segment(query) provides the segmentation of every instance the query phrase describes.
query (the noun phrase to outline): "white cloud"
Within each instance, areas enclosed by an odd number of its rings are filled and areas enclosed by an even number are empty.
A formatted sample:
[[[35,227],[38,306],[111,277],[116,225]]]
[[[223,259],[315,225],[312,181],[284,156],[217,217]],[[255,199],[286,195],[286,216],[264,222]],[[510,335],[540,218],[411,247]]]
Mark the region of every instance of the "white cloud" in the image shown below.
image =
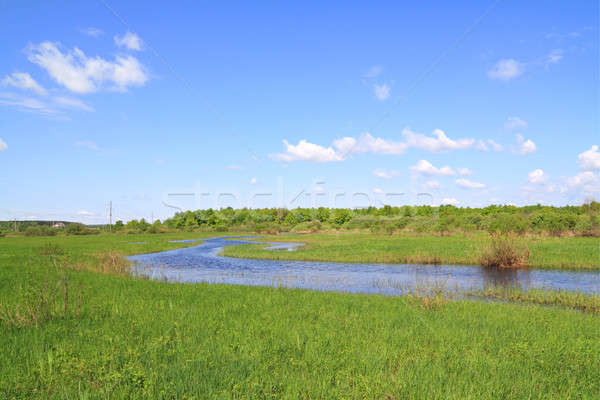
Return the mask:
[[[453,198],[443,198],[441,202],[442,205],[452,205],[456,206],[460,203],[459,202],[457,199]]]
[[[534,142],[530,140],[525,140],[522,135],[518,134],[516,135],[517,139],[517,152],[523,155],[529,154],[534,152],[538,149],[537,148]]]
[[[390,94],[390,87],[386,84],[379,85],[375,84],[373,87],[375,96],[378,100],[383,101],[389,98]]]
[[[475,140],[463,138],[464,139],[453,140],[447,137],[443,131],[439,129],[434,129],[433,134],[436,138],[426,136],[422,134],[413,132],[408,129],[404,129],[402,133],[406,140],[406,147],[413,147],[434,152],[441,152],[451,150],[465,149],[473,146]]]
[[[0,82],[6,86],[10,85],[18,88],[26,90],[30,90],[41,96],[47,95],[47,90],[37,83],[28,73],[18,72],[14,72],[10,75],[8,75]]]
[[[42,42],[41,44],[29,46],[27,50],[29,61],[36,64],[45,69],[54,80],[72,92],[81,93],[88,93],[100,90],[105,87],[112,90],[124,91],[131,86],[142,86],[149,79],[144,67],[134,56],[116,56],[114,63],[98,57],[88,57],[77,47],[66,53],[62,53],[57,44],[50,42]]]
[[[458,179],[455,181],[458,186],[465,189],[479,189],[487,187],[485,186],[487,185],[481,183],[470,181],[466,179],[460,178],[462,179]]]
[[[591,171],[585,171],[566,179],[566,185],[561,188],[561,193],[573,193],[585,196],[592,195],[596,196],[600,195],[600,174],[597,174]]]
[[[92,212],[85,210],[81,210],[77,212],[77,215],[84,216],[92,216],[96,215]]]
[[[489,140],[487,141],[490,145],[491,146],[493,151],[498,152],[502,151],[504,148],[503,146],[497,143],[491,139],[487,139]]]
[[[6,150],[8,147],[7,143],[5,142],[0,138],[0,152]]]
[[[372,66],[364,75],[364,77],[368,78],[372,78],[376,77],[382,73],[383,71],[383,67],[379,65],[374,65],[376,66]]]
[[[439,182],[435,180],[431,180],[426,182],[425,181],[424,187],[428,188],[429,189],[439,189],[441,186]]]
[[[87,140],[83,141],[78,141],[73,144],[77,147],[84,148],[91,150],[97,151],[101,150],[100,146],[98,146],[95,142]]]
[[[528,123],[520,118],[518,117],[509,116],[504,124],[504,128],[507,130],[523,129],[528,127]]]
[[[591,171],[600,170],[600,154],[598,145],[592,145],[591,148],[585,151],[578,155],[578,162],[581,170],[587,171]]]
[[[547,66],[557,63],[563,58],[564,51],[561,49],[554,49],[545,57],[544,64]]]
[[[141,38],[134,33],[127,31],[121,38],[117,35],[114,36],[114,40],[117,46],[121,47],[125,47],[129,49],[138,51],[142,50],[143,46],[143,42]]]
[[[59,106],[63,108],[72,109],[78,109],[91,112],[95,110],[84,102],[76,98],[58,96],[53,98],[54,102]]]
[[[103,34],[103,31],[100,29],[92,27],[87,27],[89,28],[81,29],[81,32],[89,36],[96,37],[97,37]]]
[[[490,78],[502,80],[506,81],[510,80],[519,76],[523,73],[524,69],[524,65],[516,60],[512,59],[501,59],[489,70],[487,74]]]
[[[228,165],[226,168],[230,170],[238,170],[240,171],[245,170],[245,167],[244,167],[240,165],[234,164],[230,164],[232,165]]]
[[[465,176],[468,175],[472,175],[472,171],[470,169],[466,168],[459,168],[458,171],[459,175]]]
[[[345,156],[349,154],[369,153],[398,155],[404,153],[408,147],[406,143],[400,142],[391,142],[381,138],[375,138],[368,133],[360,135],[358,139],[351,137],[345,137],[334,141],[333,146],[337,149],[339,153]]]
[[[411,170],[418,173],[430,176],[433,175],[440,175],[447,176],[456,175],[456,173],[453,169],[448,166],[446,166],[439,168],[436,167],[426,160],[421,160],[415,165],[410,167]]]
[[[357,138],[351,137],[345,137],[334,140],[332,147],[325,147],[302,140],[295,146],[284,140],[287,152],[269,155],[273,159],[286,162],[299,161],[327,162],[344,160],[348,155],[366,153],[396,155],[403,154],[407,149],[412,147],[433,152],[442,152],[452,150],[465,149],[473,146],[475,140],[466,138],[454,140],[447,137],[443,131],[438,129],[434,130],[433,137],[413,132],[408,129],[403,129],[402,134],[407,141],[391,141],[381,138],[376,138],[368,133],[364,133]]]
[[[385,193],[382,189],[378,188],[374,188],[373,191],[374,193],[379,194],[383,194]]]
[[[252,184],[256,184],[257,182],[257,178],[254,177],[250,179],[249,183]]]
[[[544,171],[540,169],[536,169],[528,174],[528,180],[530,183],[539,184],[544,183],[547,179],[547,175]]]
[[[329,147],[327,148],[302,140],[295,146],[284,140],[283,142],[286,148],[286,152],[277,154],[270,155],[270,157],[276,160],[285,162],[300,161],[325,162],[342,161],[344,158],[336,152],[333,148]]]
[[[391,170],[389,171],[385,169],[379,168],[376,169],[371,172],[374,176],[382,178],[389,179],[394,177],[400,175],[400,172],[395,170]]]
[[[61,96],[51,97],[45,97],[41,99],[29,97],[23,95],[7,92],[0,92],[0,105],[12,106],[16,107],[21,111],[33,112],[53,118],[66,118],[64,110],[73,109],[77,109],[87,111],[94,111],[94,109],[79,99]]]

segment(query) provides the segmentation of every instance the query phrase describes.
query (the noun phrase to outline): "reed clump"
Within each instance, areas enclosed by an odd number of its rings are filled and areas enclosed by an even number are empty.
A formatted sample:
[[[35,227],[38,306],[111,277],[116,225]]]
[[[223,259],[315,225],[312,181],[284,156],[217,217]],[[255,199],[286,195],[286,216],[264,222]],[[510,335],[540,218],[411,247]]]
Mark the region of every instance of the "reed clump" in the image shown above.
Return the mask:
[[[515,234],[507,233],[494,233],[490,235],[489,242],[484,247],[480,259],[480,264],[486,267],[511,268],[519,268],[528,266],[530,252],[526,243]]]

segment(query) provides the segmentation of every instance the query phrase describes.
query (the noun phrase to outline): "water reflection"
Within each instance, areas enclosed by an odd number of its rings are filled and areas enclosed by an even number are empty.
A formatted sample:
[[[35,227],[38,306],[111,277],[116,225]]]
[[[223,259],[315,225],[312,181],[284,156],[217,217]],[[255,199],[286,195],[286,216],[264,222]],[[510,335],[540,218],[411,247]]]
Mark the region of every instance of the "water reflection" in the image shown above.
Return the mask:
[[[315,289],[362,293],[401,294],[423,287],[429,288],[442,286],[448,290],[482,289],[489,286],[508,285],[525,289],[534,287],[573,291],[580,290],[587,293],[600,293],[600,272],[589,272],[491,269],[476,266],[424,265],[364,264],[320,262],[257,260],[222,257],[218,255],[224,246],[254,243],[246,240],[218,238],[211,238],[198,246],[157,253],[133,256],[129,258],[138,264],[138,271],[155,279],[179,282],[202,282]],[[297,248],[297,244],[280,244],[270,243],[272,248],[281,249]]]

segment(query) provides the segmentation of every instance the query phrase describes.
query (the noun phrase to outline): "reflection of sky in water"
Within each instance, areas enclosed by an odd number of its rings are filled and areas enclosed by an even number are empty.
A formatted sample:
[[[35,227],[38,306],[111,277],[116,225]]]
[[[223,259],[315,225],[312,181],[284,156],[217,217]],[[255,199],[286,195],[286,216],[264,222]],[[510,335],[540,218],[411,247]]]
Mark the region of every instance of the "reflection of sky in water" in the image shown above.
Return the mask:
[[[257,260],[222,257],[217,255],[222,248],[228,245],[255,243],[241,240],[225,240],[221,238],[206,239],[199,246],[156,253],[132,256],[130,260],[137,262],[140,272],[153,278],[179,282],[201,282],[267,286],[290,287],[362,293],[401,294],[417,287],[443,287],[447,289],[480,289],[488,286],[509,285],[525,289],[533,287],[574,291],[579,290],[589,293],[600,293],[600,272],[583,272],[540,270],[509,270],[493,269],[475,266],[364,264],[324,262]],[[300,243],[286,244],[270,243],[272,249],[296,249]]]

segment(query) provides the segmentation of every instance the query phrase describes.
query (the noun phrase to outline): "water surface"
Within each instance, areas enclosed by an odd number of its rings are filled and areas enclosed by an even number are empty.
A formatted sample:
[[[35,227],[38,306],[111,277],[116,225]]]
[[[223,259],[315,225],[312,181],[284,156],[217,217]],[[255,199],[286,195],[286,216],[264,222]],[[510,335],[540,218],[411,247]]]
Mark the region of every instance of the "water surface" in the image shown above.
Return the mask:
[[[128,258],[138,264],[138,271],[153,278],[176,282],[201,282],[330,290],[357,293],[403,294],[422,287],[442,287],[452,290],[480,289],[491,286],[508,285],[519,287],[523,289],[534,288],[600,293],[600,271],[586,272],[525,269],[519,270],[493,269],[475,266],[437,265],[367,264],[302,261],[257,260],[225,257],[218,255],[224,246],[253,243],[246,237],[238,237],[232,240],[225,238],[202,239],[203,243],[198,246],[155,253],[132,256]],[[274,251],[295,249],[303,243],[269,243]]]

